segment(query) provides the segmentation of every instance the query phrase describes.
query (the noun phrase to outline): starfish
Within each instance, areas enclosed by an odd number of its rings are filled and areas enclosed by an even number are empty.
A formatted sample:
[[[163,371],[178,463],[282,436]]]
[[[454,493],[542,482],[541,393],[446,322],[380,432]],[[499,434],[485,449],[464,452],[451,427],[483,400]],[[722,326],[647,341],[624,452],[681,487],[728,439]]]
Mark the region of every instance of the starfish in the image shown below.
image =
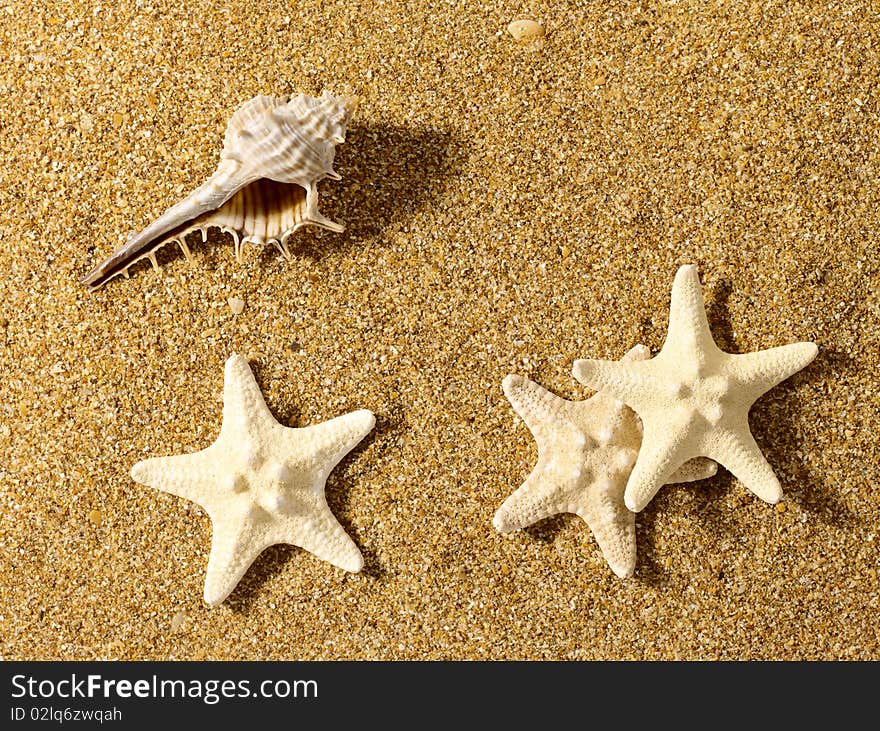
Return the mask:
[[[644,430],[642,446],[625,490],[626,507],[637,512],[644,508],[679,465],[697,456],[709,457],[724,466],[754,494],[772,505],[782,498],[781,485],[751,434],[747,414],[755,401],[774,386],[808,365],[819,351],[813,342],[802,342],[745,354],[729,354],[719,349],[711,336],[696,265],[684,265],[678,270],[673,284],[667,337],[661,351],[649,361],[630,363],[596,360],[577,360],[573,367],[573,376],[588,387],[606,390],[629,405],[642,419]]]
[[[568,401],[553,394],[530,380],[510,374],[503,381],[504,392],[535,438],[538,445],[538,462],[524,484],[507,499],[494,517],[494,526],[503,533],[525,527],[552,515],[568,512],[577,514],[588,524],[608,564],[617,576],[625,578],[633,574],[636,561],[635,515],[624,506],[623,493],[641,443],[641,425],[635,413],[620,401],[601,391],[585,401]],[[718,466],[710,460],[696,459],[683,465],[668,478],[668,482],[687,482],[715,475]],[[637,345],[624,356],[623,362],[647,359],[651,353],[645,346]]]
[[[206,510],[212,522],[213,534],[203,596],[209,605],[218,605],[230,594],[253,561],[270,545],[285,543],[296,545],[346,571],[359,572],[363,566],[362,554],[329,509],[324,492],[326,479],[334,467],[374,427],[375,419],[371,411],[359,410],[322,423],[302,428],[286,428],[271,415],[245,357],[233,354],[225,363],[223,418],[219,437],[210,447],[192,454],[146,459],[132,466],[131,475],[137,482],[196,502]]]

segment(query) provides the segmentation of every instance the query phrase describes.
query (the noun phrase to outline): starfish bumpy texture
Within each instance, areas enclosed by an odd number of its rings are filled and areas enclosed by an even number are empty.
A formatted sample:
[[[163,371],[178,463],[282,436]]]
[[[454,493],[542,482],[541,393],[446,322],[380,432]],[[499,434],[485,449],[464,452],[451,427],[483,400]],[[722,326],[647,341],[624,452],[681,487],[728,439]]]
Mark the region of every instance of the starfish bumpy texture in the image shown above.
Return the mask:
[[[721,351],[712,338],[706,314],[697,268],[689,264],[678,269],[673,285],[668,333],[661,351],[649,361],[626,363],[597,360],[576,360],[572,373],[579,381],[593,388],[605,390],[626,403],[642,418],[644,432],[642,446],[625,490],[626,506],[640,512],[681,464],[697,456],[710,457],[725,467],[754,494],[773,505],[782,497],[781,485],[750,433],[747,414],[755,401],[771,388],[808,365],[819,351],[814,343],[802,342],[745,354],[731,354]]]
[[[530,380],[510,374],[503,381],[504,392],[535,438],[538,446],[538,462],[524,484],[507,499],[496,514],[493,522],[498,531],[507,532],[526,527],[544,518],[564,512],[576,513],[588,524],[608,564],[617,576],[625,578],[633,574],[636,562],[635,514],[626,508],[623,497],[626,483],[636,459],[642,437],[640,422],[634,412],[612,396],[601,391],[587,400],[575,402],[558,397]],[[683,465],[667,478],[668,482],[686,482],[706,478],[715,474],[718,466],[709,459],[696,459]],[[645,360],[651,354],[645,346],[636,346],[624,356],[623,361]]]
[[[130,474],[138,482],[200,504],[212,519],[213,533],[204,591],[205,602],[216,606],[230,594],[253,561],[267,547],[281,542],[296,545],[347,571],[359,572],[364,564],[361,552],[329,510],[324,493],[326,478],[339,461],[370,432],[376,420],[370,411],[360,410],[305,428],[288,428],[277,422],[270,412],[245,357],[233,354],[225,363],[223,419],[219,438],[209,447],[193,454],[147,459],[134,465]]]

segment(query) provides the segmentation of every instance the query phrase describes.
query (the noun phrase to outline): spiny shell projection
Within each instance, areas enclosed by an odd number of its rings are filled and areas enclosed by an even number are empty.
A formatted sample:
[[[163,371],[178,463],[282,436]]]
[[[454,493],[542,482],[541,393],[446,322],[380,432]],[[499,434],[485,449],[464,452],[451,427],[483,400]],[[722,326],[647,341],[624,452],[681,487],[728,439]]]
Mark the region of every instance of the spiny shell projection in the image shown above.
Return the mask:
[[[244,246],[273,243],[285,257],[291,256],[286,241],[301,226],[314,225],[341,233],[344,227],[323,216],[318,210],[317,184],[324,178],[340,179],[333,166],[336,145],[344,142],[347,126],[354,109],[354,100],[325,91],[319,98],[298,94],[291,97],[257,96],[242,105],[232,116],[227,126],[220,163],[215,173],[187,197],[169,209],[83,278],[81,282],[95,289],[119,274],[128,276],[129,267],[146,257],[158,269],[155,251],[166,243],[177,242],[187,259],[192,259],[184,237],[197,230],[206,242],[208,228],[217,227],[233,236],[236,256],[239,260]]]

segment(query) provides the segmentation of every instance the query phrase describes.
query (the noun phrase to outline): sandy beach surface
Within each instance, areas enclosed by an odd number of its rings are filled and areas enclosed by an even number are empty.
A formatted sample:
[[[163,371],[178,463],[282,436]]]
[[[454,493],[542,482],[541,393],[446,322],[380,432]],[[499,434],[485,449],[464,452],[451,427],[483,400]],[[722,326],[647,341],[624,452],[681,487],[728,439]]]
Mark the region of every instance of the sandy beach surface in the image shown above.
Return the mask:
[[[878,226],[880,222],[880,20],[871,2],[650,2],[565,3],[302,2],[16,2],[0,3],[0,557],[0,654],[5,659],[880,659],[880,547]],[[665,487],[637,519],[639,561],[633,579],[612,575],[584,521],[566,514],[504,537],[492,528],[492,515],[535,464],[536,444],[500,390],[506,373],[524,374],[567,399],[591,395],[570,376],[575,358],[617,358],[638,342],[658,351],[665,335],[672,278],[683,263],[699,264],[713,334],[725,351],[744,352],[804,340],[820,345],[817,361],[758,400],[749,417],[754,435],[783,484],[785,499],[774,507],[760,501],[725,471],[703,482]],[[211,610],[201,599],[212,525],[193,503],[134,483],[128,470],[143,457],[195,451],[211,444],[220,429],[224,360],[235,351],[248,357],[271,410],[284,425],[304,426],[364,407],[377,413],[376,430],[329,476],[327,501],[367,559],[363,573],[350,575],[291,545],[267,548],[224,605]],[[230,238],[215,230],[189,265],[175,246],[161,250],[159,276],[144,264],[92,294],[77,279],[215,169],[227,118],[253,94],[318,93],[325,88],[354,91],[361,102],[335,166],[344,179],[320,184],[322,213],[347,225],[345,233],[300,230],[289,262],[267,247],[236,263]],[[517,42],[505,28],[520,16],[542,22],[544,39]],[[246,303],[235,316],[228,298]]]

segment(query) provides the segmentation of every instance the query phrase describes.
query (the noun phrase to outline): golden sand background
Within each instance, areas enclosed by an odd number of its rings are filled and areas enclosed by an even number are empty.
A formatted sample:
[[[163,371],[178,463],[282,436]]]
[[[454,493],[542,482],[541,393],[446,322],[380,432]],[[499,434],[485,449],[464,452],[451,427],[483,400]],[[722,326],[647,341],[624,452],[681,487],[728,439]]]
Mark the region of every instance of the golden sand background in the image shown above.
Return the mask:
[[[878,575],[880,536],[878,271],[880,22],[874,2],[658,2],[520,3],[344,2],[20,2],[0,6],[0,368],[0,651],[5,659],[176,658],[880,658]],[[606,566],[585,523],[562,516],[504,538],[493,530],[491,516],[534,465],[535,444],[500,392],[504,374],[525,374],[568,399],[590,395],[569,376],[576,357],[617,358],[638,341],[658,350],[665,335],[670,285],[678,264],[699,263],[714,335],[723,348],[737,353],[811,338],[821,346],[817,361],[761,399],[750,414],[754,434],[783,483],[786,500],[775,508],[762,503],[724,472],[703,484],[666,487],[638,518],[639,556],[635,578],[621,582]],[[328,502],[366,555],[366,571],[351,576],[292,546],[267,549],[222,608],[209,610],[201,600],[211,524],[199,507],[132,482],[129,467],[142,457],[199,450],[215,439],[221,420],[222,362],[234,351],[249,357],[272,412],[285,424],[302,426],[362,407],[377,412],[376,431],[329,477]],[[215,233],[190,265],[169,246],[160,277],[145,267],[91,295],[76,279],[214,170],[227,117],[252,94],[318,93],[325,86],[359,93],[360,112],[336,158],[344,181],[321,183],[322,211],[349,226],[343,235],[300,231],[291,263],[268,249],[236,264],[229,239]],[[543,44],[519,45],[504,28],[521,14],[547,25]],[[237,318],[226,303],[231,295],[247,301]]]

